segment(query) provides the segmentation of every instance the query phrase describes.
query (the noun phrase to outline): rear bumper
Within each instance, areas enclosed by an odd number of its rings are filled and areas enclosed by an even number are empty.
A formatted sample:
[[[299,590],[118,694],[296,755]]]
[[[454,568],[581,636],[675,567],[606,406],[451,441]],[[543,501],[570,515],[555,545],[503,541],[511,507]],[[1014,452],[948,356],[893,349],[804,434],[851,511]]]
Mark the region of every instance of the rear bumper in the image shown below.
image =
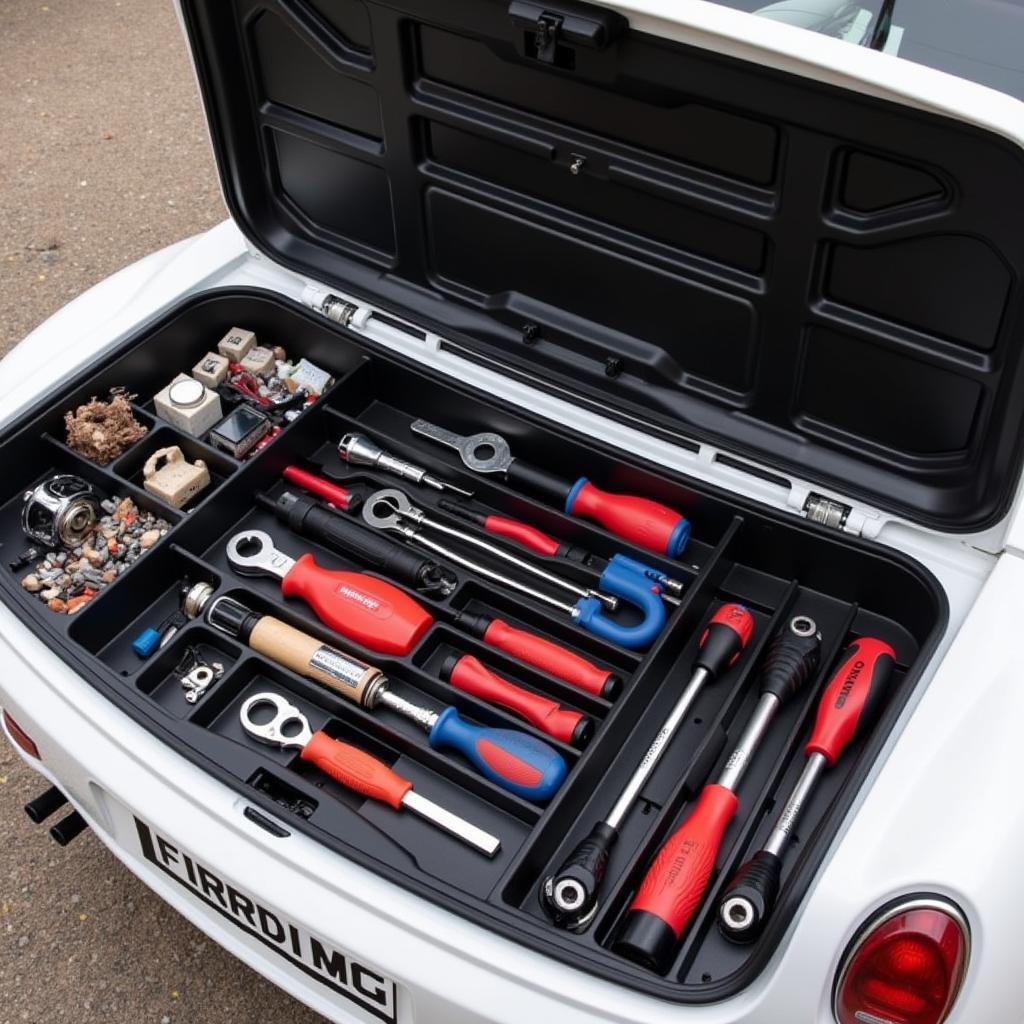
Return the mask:
[[[754,1011],[753,995],[718,1006],[689,1009],[617,988],[544,958],[447,913],[322,848],[302,834],[276,838],[244,816],[247,801],[165,747],[109,703],[34,638],[7,609],[0,609],[0,661],[6,668],[0,688],[0,703],[37,742],[43,762],[28,762],[63,790],[112,852],[147,885],[212,938],[269,979],[329,1019],[343,1023],[380,1020],[290,962],[258,935],[242,930],[206,901],[143,855],[136,818],[190,861],[241,892],[251,894],[285,925],[292,924],[372,972],[386,975],[397,982],[397,1020],[419,1024],[521,1024],[526,1020],[580,1024],[601,1021],[618,1024],[656,1024],[683,1019],[718,1023],[779,1020],[779,1012],[817,1021],[805,995],[786,1009]]]

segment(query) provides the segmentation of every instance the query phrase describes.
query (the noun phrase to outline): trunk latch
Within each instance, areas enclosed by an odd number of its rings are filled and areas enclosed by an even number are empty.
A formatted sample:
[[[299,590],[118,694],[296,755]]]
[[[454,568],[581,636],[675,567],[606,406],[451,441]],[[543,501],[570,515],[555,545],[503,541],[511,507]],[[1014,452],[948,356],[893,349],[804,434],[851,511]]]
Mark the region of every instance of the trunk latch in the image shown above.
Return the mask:
[[[557,40],[562,23],[562,19],[556,15],[544,12],[536,23],[535,42],[535,57],[544,63],[555,64]]]
[[[523,0],[512,0],[509,6],[509,15],[515,24],[525,29],[523,52],[528,56],[548,65],[571,70],[576,64],[574,46],[603,50],[628,27],[628,21],[620,14],[591,5],[562,0],[551,5]]]

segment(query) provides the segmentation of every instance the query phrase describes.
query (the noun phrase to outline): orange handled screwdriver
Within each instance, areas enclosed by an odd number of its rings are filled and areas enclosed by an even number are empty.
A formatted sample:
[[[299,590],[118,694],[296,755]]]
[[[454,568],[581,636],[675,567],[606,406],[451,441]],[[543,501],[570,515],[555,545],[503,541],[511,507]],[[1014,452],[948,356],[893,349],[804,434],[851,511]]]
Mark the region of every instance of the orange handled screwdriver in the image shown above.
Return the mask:
[[[822,773],[834,766],[843,751],[861,730],[870,727],[887,698],[896,654],[890,644],[878,639],[865,637],[857,640],[846,650],[820,701],[814,730],[805,749],[807,760],[803,771],[763,848],[741,867],[726,888],[719,906],[719,925],[726,937],[738,942],[752,941],[761,931],[774,906],[780,885],[783,856],[799,819]]]
[[[760,677],[760,699],[737,745],[716,782],[705,787],[692,811],[659,850],[630,906],[622,932],[614,944],[615,951],[663,974],[668,968],[681,935],[701,905],[712,876],[723,835],[738,806],[736,790],[779,707],[797,691],[816,670],[820,653],[820,635],[813,620],[800,614],[772,639]]]
[[[330,737],[322,731],[312,732],[307,719],[298,709],[277,693],[263,692],[248,698],[240,709],[240,721],[246,732],[261,742],[284,749],[295,748],[301,751],[300,758],[313,764],[341,785],[374,800],[382,802],[397,810],[406,808],[489,857],[493,857],[501,847],[499,839],[415,792],[410,781],[402,777],[386,764],[360,749]],[[273,709],[273,717],[268,721],[257,721],[267,707]]]

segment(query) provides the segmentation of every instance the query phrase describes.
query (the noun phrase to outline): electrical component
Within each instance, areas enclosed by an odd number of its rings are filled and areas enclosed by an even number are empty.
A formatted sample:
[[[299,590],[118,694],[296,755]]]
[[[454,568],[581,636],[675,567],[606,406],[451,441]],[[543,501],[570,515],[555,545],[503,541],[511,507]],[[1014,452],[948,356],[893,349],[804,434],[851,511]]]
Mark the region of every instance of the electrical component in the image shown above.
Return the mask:
[[[227,452],[237,459],[243,459],[271,429],[271,422],[266,416],[246,405],[239,405],[211,430],[208,439],[209,443]]]

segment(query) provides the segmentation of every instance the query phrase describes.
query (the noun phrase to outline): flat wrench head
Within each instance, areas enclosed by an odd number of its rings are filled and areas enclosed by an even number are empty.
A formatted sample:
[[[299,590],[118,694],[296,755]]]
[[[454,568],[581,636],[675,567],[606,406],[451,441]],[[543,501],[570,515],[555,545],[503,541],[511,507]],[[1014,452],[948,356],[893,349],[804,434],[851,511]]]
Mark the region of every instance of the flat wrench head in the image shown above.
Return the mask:
[[[370,528],[406,532],[410,521],[416,522],[422,515],[422,511],[412,504],[404,492],[396,488],[385,488],[375,492],[364,500],[362,512],[363,519]]]
[[[295,748],[302,749],[311,741],[312,733],[307,719],[298,709],[279,694],[272,692],[261,692],[247,699],[240,708],[240,722],[245,731],[255,739],[266,744],[284,749]],[[260,721],[269,710],[271,714],[270,720]]]
[[[467,468],[477,473],[505,473],[513,462],[510,448],[503,436],[493,432],[482,432],[467,436],[457,434],[424,420],[417,420],[410,426],[413,432],[456,450]]]
[[[291,557],[276,549],[270,535],[261,530],[247,530],[234,535],[229,541],[227,547],[227,558],[233,569],[243,575],[264,575],[277,577],[283,579],[293,567],[295,563]]]

